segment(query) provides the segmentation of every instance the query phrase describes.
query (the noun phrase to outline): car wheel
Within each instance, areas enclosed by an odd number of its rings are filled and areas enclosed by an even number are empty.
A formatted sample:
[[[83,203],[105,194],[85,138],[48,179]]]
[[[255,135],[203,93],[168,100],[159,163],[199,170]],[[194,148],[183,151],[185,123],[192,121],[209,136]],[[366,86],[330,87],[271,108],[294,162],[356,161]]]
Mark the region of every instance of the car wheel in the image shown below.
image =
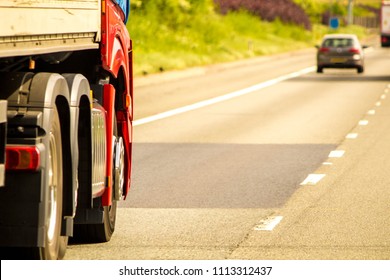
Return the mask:
[[[363,66],[359,66],[357,69],[358,74],[359,73],[363,73],[364,71],[364,67]]]
[[[317,66],[317,73],[323,73],[323,68],[319,66]]]

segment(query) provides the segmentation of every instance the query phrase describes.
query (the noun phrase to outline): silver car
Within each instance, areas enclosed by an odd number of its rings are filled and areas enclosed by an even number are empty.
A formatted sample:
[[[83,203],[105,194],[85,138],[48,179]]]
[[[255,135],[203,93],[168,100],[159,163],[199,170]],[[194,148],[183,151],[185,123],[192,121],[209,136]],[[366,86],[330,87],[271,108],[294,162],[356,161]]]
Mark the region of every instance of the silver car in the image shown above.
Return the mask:
[[[333,34],[324,36],[324,37],[320,46],[316,46],[318,50],[317,53],[317,73],[322,73],[324,68],[356,68],[358,73],[364,73],[364,53],[363,48],[360,43],[356,35],[350,34]]]

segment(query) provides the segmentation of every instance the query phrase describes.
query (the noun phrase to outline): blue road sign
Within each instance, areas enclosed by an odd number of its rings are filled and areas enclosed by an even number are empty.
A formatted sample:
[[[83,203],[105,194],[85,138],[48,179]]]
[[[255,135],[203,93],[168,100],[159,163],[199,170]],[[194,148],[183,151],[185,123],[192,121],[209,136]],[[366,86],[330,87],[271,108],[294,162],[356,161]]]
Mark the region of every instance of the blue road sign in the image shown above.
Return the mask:
[[[339,26],[339,19],[336,17],[332,17],[329,22],[330,28],[335,29],[337,29]]]

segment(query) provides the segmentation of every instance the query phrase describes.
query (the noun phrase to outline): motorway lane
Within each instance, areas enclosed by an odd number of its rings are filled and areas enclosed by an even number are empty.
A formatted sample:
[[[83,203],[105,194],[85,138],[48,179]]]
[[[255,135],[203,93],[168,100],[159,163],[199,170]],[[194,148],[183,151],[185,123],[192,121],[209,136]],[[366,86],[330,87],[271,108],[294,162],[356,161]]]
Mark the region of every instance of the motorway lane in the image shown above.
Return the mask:
[[[296,71],[296,69],[302,69],[313,65],[315,56],[315,50],[304,50],[267,57],[261,57],[253,59],[216,65],[200,68],[194,68],[182,71],[175,72],[171,72],[143,77],[139,77],[135,79],[135,101],[134,112],[137,120],[152,115],[225,94],[225,93],[238,90]]]
[[[66,259],[200,259],[251,258],[255,259],[386,258],[390,258],[388,233],[389,194],[382,184],[375,184],[377,199],[363,186],[355,190],[354,180],[364,183],[368,173],[359,173],[357,162],[365,163],[364,154],[358,147],[369,148],[368,137],[357,137],[357,141],[345,140],[346,135],[352,131],[362,129],[357,123],[379,102],[387,104],[381,97],[390,79],[386,58],[390,61],[390,52],[379,49],[367,54],[367,69],[365,75],[357,75],[353,70],[326,70],[324,75],[310,73],[241,97],[165,119],[135,127],[133,183],[128,200],[120,203],[116,233],[110,243],[95,245],[73,245],[69,247]],[[311,51],[297,55],[269,58],[266,65],[235,66],[217,70],[204,70],[182,80],[168,80],[149,87],[143,84],[137,89],[138,97],[135,108],[140,108],[139,118],[240,89],[278,76],[310,66]],[[308,175],[320,171],[327,176],[316,187],[299,185]],[[352,147],[345,158],[336,160],[328,158],[330,152],[343,146]],[[283,217],[272,231],[254,230],[272,217]],[[386,132],[385,121],[369,126],[376,134]],[[381,105],[381,113],[370,117],[375,120],[380,115],[385,119],[390,109]],[[370,174],[376,174],[375,159],[371,159]],[[380,201],[380,215],[375,215],[376,200]],[[376,227],[370,227],[363,223],[375,222]],[[379,176],[386,176],[383,167]],[[364,197],[371,197],[369,206]],[[384,179],[375,177],[377,181],[384,183]],[[256,68],[254,77],[249,73]],[[383,157],[384,165],[390,165]],[[325,161],[333,164],[322,165]],[[357,192],[362,195],[350,195]]]
[[[336,150],[345,152],[341,158],[329,158],[326,163],[316,170],[315,174],[325,174],[324,179],[314,186],[303,186],[292,196],[287,204],[278,211],[278,215],[283,215],[284,219],[270,235],[263,232],[253,231],[240,245],[229,258],[270,259],[339,259],[390,260],[390,222],[389,218],[390,208],[390,180],[388,174],[390,163],[390,101],[389,90],[386,86],[381,97],[363,117],[364,122],[359,121]]]

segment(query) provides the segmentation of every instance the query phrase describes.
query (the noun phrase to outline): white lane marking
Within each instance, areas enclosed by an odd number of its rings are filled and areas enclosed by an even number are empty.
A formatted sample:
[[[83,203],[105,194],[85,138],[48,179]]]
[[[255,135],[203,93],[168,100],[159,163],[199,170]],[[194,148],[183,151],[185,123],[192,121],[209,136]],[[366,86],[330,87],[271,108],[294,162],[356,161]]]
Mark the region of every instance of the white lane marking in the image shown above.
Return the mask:
[[[333,150],[335,151],[331,151],[328,157],[331,158],[341,158],[345,153],[345,151],[343,150]]]
[[[302,75],[307,74],[314,71],[316,67],[312,66],[292,73],[281,76],[277,78],[254,85],[253,86],[236,91],[220,96],[199,102],[189,105],[168,111],[133,121],[133,126],[136,126],[167,118],[173,116],[190,111],[198,109],[218,103],[232,99],[241,96],[266,88],[277,84],[290,79],[298,77]]]
[[[333,163],[331,162],[324,162],[321,164],[328,166],[333,165]]]
[[[327,175],[324,174],[309,174],[307,177],[300,185],[304,186],[307,185],[315,185],[322,179]]]
[[[358,133],[350,133],[345,137],[348,139],[356,139],[358,137]]]
[[[367,120],[360,120],[359,123],[360,126],[364,126],[368,125],[369,121]]]
[[[254,227],[254,230],[259,231],[271,231],[280,223],[283,218],[283,216],[272,216],[260,221],[259,224]]]
[[[372,109],[373,110],[370,110],[366,113],[369,115],[375,115],[376,114],[376,110]]]
[[[381,102],[379,101],[377,102],[376,103],[375,105],[378,107],[381,106]]]
[[[386,95],[384,94],[382,94],[380,98],[383,100],[386,99]]]

